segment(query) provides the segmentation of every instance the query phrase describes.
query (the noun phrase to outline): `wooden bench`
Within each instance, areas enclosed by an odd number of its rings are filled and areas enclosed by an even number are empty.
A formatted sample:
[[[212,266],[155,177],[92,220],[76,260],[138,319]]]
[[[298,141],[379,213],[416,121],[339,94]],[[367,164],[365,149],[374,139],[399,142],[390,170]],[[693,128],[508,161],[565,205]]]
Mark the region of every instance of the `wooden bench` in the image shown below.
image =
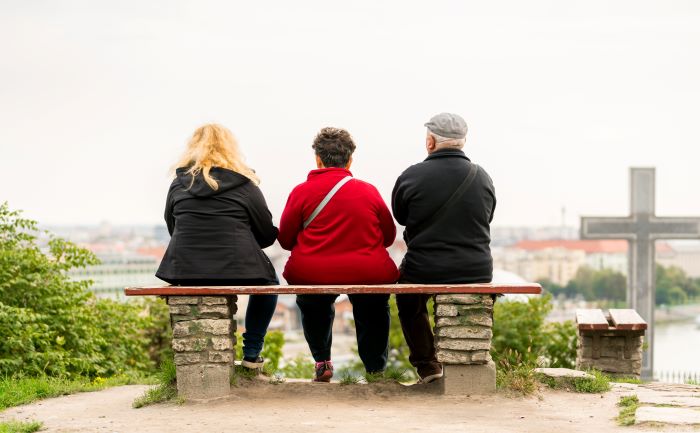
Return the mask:
[[[444,394],[481,394],[495,391],[495,366],[490,356],[492,332],[494,295],[511,294],[541,294],[540,284],[516,284],[506,285],[484,284],[440,285],[394,284],[392,285],[241,286],[187,287],[183,286],[133,287],[124,289],[127,296],[161,296],[166,298],[169,306],[173,331],[172,347],[174,351],[179,395],[189,400],[206,400],[227,396],[230,392],[230,381],[234,362],[236,338],[236,323],[233,317],[237,310],[236,303],[238,295],[262,294],[409,294],[435,294],[435,333],[438,360],[444,365],[444,379],[438,385]]]
[[[578,309],[576,313],[576,320],[579,334],[576,367],[581,370],[588,369],[597,369],[613,376],[632,377],[639,378],[641,373],[643,342],[643,337],[648,325],[634,309],[609,309],[607,316],[601,309]]]

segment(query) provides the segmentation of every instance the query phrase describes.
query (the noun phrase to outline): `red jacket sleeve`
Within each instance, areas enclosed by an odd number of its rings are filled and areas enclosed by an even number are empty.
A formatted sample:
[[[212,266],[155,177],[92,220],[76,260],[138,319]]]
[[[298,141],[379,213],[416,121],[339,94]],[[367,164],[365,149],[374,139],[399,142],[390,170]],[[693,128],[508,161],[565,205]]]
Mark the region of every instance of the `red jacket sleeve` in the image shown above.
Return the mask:
[[[291,251],[296,243],[297,237],[302,228],[302,213],[301,204],[295,189],[290,193],[284,210],[281,216],[279,229],[278,240],[283,249]]]

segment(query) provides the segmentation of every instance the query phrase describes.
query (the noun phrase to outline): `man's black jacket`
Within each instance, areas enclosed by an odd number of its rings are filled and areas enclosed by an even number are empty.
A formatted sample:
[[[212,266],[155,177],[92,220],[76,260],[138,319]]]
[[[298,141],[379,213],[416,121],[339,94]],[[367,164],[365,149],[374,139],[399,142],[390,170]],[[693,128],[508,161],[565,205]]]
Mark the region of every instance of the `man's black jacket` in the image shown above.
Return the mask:
[[[406,228],[404,235],[408,248],[402,264],[402,280],[415,283],[466,283],[491,282],[493,266],[490,248],[490,227],[496,204],[495,190],[491,178],[481,167],[473,182],[463,195],[443,214],[441,218],[419,232],[413,232],[446,202],[466,177],[472,163],[460,149],[442,149],[432,153],[422,162],[411,166],[400,175],[395,184],[392,195],[392,206],[395,219]]]
[[[218,189],[214,190],[205,181],[201,173],[194,178],[188,174],[186,168],[178,168],[168,193],[165,211],[165,219],[171,239],[156,276],[171,283],[178,280],[223,280],[248,281],[257,284],[271,284],[277,281],[275,271],[269,259],[261,249],[273,245],[279,231],[273,224],[270,212],[260,189],[246,177],[238,173],[224,168],[215,167],[209,172],[218,182]]]

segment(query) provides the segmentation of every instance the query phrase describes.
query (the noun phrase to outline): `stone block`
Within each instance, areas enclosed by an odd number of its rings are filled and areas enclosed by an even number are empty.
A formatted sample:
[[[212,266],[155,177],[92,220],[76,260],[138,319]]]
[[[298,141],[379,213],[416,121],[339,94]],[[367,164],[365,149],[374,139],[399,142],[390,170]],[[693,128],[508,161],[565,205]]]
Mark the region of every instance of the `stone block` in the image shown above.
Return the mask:
[[[226,305],[203,305],[199,307],[199,314],[202,316],[207,315],[205,316],[210,316],[222,318],[229,318],[231,315],[229,311],[229,307]]]
[[[446,304],[439,304],[436,306],[435,313],[436,317],[453,317],[458,315],[458,311],[456,305]]]
[[[172,347],[175,352],[200,352],[206,349],[207,345],[206,339],[202,338],[173,338],[172,343]]]
[[[181,353],[175,353],[174,358],[174,362],[176,366],[180,365],[200,363],[201,359],[201,352],[183,352]]]
[[[232,351],[210,351],[208,354],[208,361],[212,363],[226,363],[233,364],[233,355]]]
[[[492,339],[492,329],[488,327],[470,326],[450,326],[444,327],[436,328],[436,335],[439,337],[443,337],[459,339]]]
[[[635,376],[640,376],[642,360],[628,360],[613,358],[601,358],[596,359],[586,358],[577,358],[576,368],[580,370],[592,369],[596,369],[606,373],[621,374],[625,374]]]
[[[490,350],[491,346],[491,342],[486,339],[460,339],[438,338],[436,344],[438,348],[452,350],[470,351],[479,350]]]
[[[195,305],[199,303],[200,297],[178,296],[169,296],[168,301],[168,305]]]
[[[476,304],[493,305],[493,301],[490,295],[466,294],[442,294],[436,296],[435,301],[438,304],[456,304],[469,305]]]
[[[436,353],[438,361],[444,364],[484,364],[491,361],[489,350],[473,351],[461,351],[438,349]]]
[[[224,337],[212,337],[211,340],[212,345],[212,349],[217,351],[232,350],[234,344],[231,338]]]
[[[192,336],[198,336],[203,334],[222,335],[228,335],[231,331],[231,320],[225,319],[201,319],[197,320],[186,321],[174,323],[173,331],[173,337],[178,338]]]
[[[443,393],[447,395],[458,395],[462,396],[469,395],[489,394],[496,392],[496,369],[493,361],[489,361],[488,363],[479,365],[443,365],[444,377],[441,383]]]
[[[437,317],[436,323],[436,327],[467,325],[475,325],[492,327],[493,323],[491,312],[482,309],[480,310],[474,310],[466,314],[461,314],[454,317]]]
[[[228,298],[223,296],[205,296],[207,297],[202,297],[202,302],[200,302],[204,305],[226,305],[228,302]]]
[[[176,366],[178,395],[188,400],[208,400],[228,396],[230,392],[230,383],[232,367],[228,364],[196,364],[194,365],[180,365]]]
[[[169,309],[171,315],[190,315],[191,311],[191,309],[189,305],[171,305],[170,304]]]

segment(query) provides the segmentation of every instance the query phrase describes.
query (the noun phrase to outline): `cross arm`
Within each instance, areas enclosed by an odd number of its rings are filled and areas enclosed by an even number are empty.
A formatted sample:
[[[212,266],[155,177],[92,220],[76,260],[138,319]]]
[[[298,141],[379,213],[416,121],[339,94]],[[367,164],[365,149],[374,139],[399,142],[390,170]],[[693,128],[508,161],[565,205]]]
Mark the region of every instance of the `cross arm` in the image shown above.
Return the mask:
[[[636,227],[636,221],[630,217],[581,217],[581,229],[580,233],[581,239],[624,239],[631,240],[635,239]]]

